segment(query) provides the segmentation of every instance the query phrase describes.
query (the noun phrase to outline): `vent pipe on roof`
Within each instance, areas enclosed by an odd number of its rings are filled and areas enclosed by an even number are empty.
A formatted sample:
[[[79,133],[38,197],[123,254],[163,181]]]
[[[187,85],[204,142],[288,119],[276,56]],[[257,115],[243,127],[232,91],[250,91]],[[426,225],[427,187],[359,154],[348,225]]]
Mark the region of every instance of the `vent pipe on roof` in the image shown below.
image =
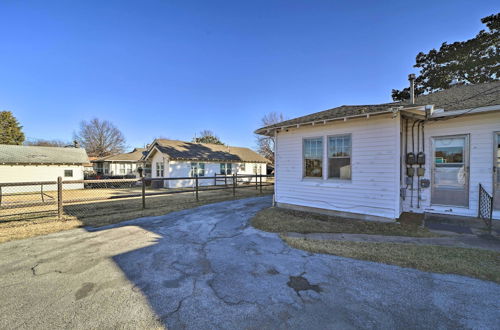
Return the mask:
[[[415,79],[416,77],[414,73],[408,75],[408,79],[410,82],[410,102],[411,104],[415,104]]]

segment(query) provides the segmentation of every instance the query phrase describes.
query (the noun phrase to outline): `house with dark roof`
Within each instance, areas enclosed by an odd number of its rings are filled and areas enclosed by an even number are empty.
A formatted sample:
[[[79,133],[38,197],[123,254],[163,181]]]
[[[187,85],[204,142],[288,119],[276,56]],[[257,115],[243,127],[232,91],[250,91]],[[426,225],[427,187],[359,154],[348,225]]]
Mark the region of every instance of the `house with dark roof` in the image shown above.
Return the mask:
[[[402,212],[433,213],[477,217],[479,209],[479,185],[493,198],[493,219],[500,219],[500,81],[475,85],[457,85],[446,90],[416,97],[413,95],[410,101],[368,105],[346,105],[296,118],[258,129],[256,133],[276,137],[275,178],[275,200],[278,206],[368,219],[393,220],[399,218]]]
[[[68,147],[53,147],[33,146],[11,145],[0,145],[0,183],[37,182],[48,181],[55,182],[60,176],[65,180],[84,180],[84,165],[89,163],[86,151],[82,148]],[[40,185],[27,186],[3,187],[3,193],[13,192],[17,193],[22,192],[40,191]],[[79,189],[83,188],[83,184],[67,184],[64,189]],[[45,185],[44,190],[56,190],[55,185]]]
[[[141,168],[145,169],[145,175],[148,176],[147,170],[151,168],[146,165],[148,164],[143,164],[142,159],[146,152],[146,148],[134,148],[131,152],[112,155],[91,160],[94,171],[97,175],[108,176],[119,176],[128,177],[132,176],[136,177],[140,176],[138,169]]]
[[[164,187],[169,188],[187,187],[193,185],[195,179],[189,179],[199,176],[199,185],[213,185],[213,179],[202,179],[205,177],[213,177],[217,175],[230,175],[237,174],[241,175],[256,174],[266,174],[267,168],[268,160],[254,151],[248,148],[213,144],[197,143],[176,140],[156,139],[151,144],[142,160],[151,164],[151,178],[167,178],[178,177],[189,178],[182,180],[165,181]]]

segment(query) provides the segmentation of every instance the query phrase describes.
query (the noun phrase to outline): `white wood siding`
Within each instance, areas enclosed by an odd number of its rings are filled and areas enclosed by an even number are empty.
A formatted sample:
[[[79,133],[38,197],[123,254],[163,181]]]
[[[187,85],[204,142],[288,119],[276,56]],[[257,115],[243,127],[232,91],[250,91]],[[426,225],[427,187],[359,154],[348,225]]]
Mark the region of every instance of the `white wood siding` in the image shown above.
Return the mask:
[[[399,196],[400,121],[399,117],[393,119],[390,115],[381,115],[367,118],[338,121],[324,125],[306,126],[278,133],[277,138],[276,176],[275,197],[277,202],[324,209],[383,217],[393,219],[398,217],[400,209]],[[352,154],[352,180],[348,181],[326,179],[327,161],[327,136],[337,134],[351,134]],[[320,136],[324,138],[323,143],[323,179],[303,178],[303,152],[302,148],[303,138]]]
[[[169,177],[189,177],[191,172],[191,161],[169,161]],[[263,171],[262,173],[266,174],[267,164],[251,163],[245,163],[245,169],[241,171],[240,167],[241,163],[232,163],[232,169],[239,175],[255,174],[254,167],[256,166],[258,172]],[[205,177],[212,177],[220,174],[220,162],[201,162],[205,164]],[[180,180],[170,181],[168,187],[172,188],[191,187],[195,184],[194,179],[188,179],[184,180]],[[203,177],[199,177],[199,186],[203,185],[206,186],[215,184],[214,179],[204,179]],[[253,178],[241,178],[240,181],[251,181]],[[218,184],[222,183],[218,180]]]
[[[57,181],[57,179],[60,175],[64,180],[83,180],[83,165],[0,165],[0,183],[24,182],[41,181]],[[3,193],[40,192],[40,185],[34,186],[25,186],[5,187],[1,189]],[[83,189],[83,184],[65,184],[63,188],[66,189]],[[57,189],[57,185],[49,185],[44,186],[44,190],[48,191]],[[73,177],[64,177],[64,170],[73,170]]]
[[[403,204],[404,211],[441,213],[477,217],[478,205],[478,189],[480,182],[491,195],[493,191],[493,154],[494,146],[493,144],[494,132],[500,131],[500,112],[492,112],[490,113],[472,115],[446,120],[426,123],[425,128],[425,143],[426,163],[425,167],[426,171],[424,178],[431,179],[431,166],[433,159],[431,152],[432,147],[431,142],[433,137],[452,135],[469,135],[470,156],[469,189],[469,208],[451,206],[431,206],[430,199],[431,188],[422,189],[421,198],[421,209],[416,208],[417,196],[416,176],[415,179],[413,208],[410,207],[410,188],[407,192],[407,197]],[[495,219],[500,219],[500,210],[493,213]],[[411,127],[410,125],[409,142],[409,150],[411,150]]]

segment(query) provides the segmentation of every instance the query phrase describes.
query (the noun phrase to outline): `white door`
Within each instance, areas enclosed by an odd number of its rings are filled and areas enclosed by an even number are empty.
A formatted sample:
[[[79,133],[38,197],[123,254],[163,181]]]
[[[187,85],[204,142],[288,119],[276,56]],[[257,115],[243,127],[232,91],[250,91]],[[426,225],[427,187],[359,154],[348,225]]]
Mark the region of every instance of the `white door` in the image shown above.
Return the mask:
[[[432,178],[431,201],[433,205],[453,206],[468,207],[469,203],[469,151],[468,135],[456,135],[458,136],[433,137],[432,168]]]

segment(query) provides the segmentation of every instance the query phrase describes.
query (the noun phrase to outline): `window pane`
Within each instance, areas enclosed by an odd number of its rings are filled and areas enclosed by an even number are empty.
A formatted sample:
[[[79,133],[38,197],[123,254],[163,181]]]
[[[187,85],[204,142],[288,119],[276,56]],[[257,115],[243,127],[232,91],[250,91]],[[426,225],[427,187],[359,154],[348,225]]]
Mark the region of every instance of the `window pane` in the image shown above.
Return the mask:
[[[350,156],[351,154],[351,139],[350,135],[347,135],[343,136],[337,136],[329,137],[329,140],[328,157],[341,157]]]
[[[465,144],[465,140],[462,136],[461,138],[441,138],[435,140],[435,164],[450,164],[457,163],[459,164],[463,163],[464,152]]]
[[[346,179],[347,180],[351,179],[351,159],[347,157],[343,158],[330,158],[329,161],[329,177],[332,178]]]
[[[322,169],[323,147],[323,143],[322,138],[314,138],[310,139],[304,139],[304,145],[303,143],[304,153],[304,173],[306,177],[322,177]]]
[[[308,177],[322,177],[322,161],[317,159],[305,159],[305,176]]]
[[[466,177],[465,170],[463,166],[459,167],[438,167],[435,169],[434,180],[435,185],[441,188],[454,188],[463,189],[466,183]]]
[[[332,136],[328,138],[328,178],[335,178],[349,180],[351,179],[351,135],[342,135],[340,136]]]

